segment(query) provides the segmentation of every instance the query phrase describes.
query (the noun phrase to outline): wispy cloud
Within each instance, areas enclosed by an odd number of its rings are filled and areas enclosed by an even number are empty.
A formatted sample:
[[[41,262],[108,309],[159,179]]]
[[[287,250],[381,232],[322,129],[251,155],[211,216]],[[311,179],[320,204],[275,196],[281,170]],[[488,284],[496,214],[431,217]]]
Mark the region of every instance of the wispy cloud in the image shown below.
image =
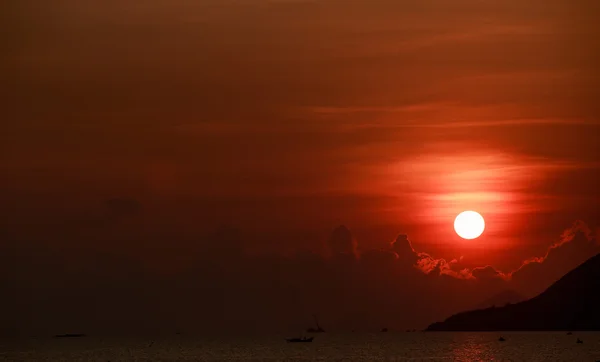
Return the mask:
[[[596,126],[600,126],[600,121],[583,119],[551,119],[546,118],[542,119],[519,119],[497,120],[467,121],[455,121],[439,123],[415,123],[404,124],[398,127],[407,128],[405,127],[416,128],[456,128],[489,127],[519,126],[534,125],[544,126],[545,125],[575,125]]]
[[[326,118],[335,122],[337,126],[345,126],[352,129],[369,128],[403,129],[408,128],[457,128],[490,127],[536,126],[557,125],[590,126],[594,127],[600,126],[600,121],[596,119],[571,117],[560,118],[556,117],[530,117],[498,118],[497,112],[506,113],[507,108],[516,108],[511,104],[493,105],[471,105],[447,101],[445,102],[429,102],[410,104],[398,106],[350,106],[346,107],[324,106],[305,107],[300,110],[300,114],[305,114],[310,117]],[[342,116],[365,117],[360,119],[341,119]]]
[[[410,248],[416,259],[414,266],[425,274],[434,275],[445,275],[468,280],[483,280],[495,278],[510,282],[516,274],[520,279],[525,278],[525,282],[529,284],[539,284],[542,288],[554,278],[567,272],[572,268],[600,251],[600,246],[588,225],[580,219],[562,233],[558,241],[549,246],[545,255],[529,258],[523,261],[520,267],[511,271],[504,272],[490,265],[470,268],[461,267],[462,258],[449,261],[443,258],[437,258],[428,253],[416,251],[405,237],[405,242],[409,243]],[[551,254],[555,261],[545,269],[554,268],[551,273],[548,269],[544,272],[529,273],[530,270],[542,267]],[[584,235],[583,243],[576,245],[574,243],[578,235]],[[562,250],[566,246],[577,250],[577,252]],[[569,259],[567,264],[556,261],[565,258]],[[566,255],[561,259],[561,253]],[[516,283],[523,283],[521,279]],[[401,249],[396,246],[395,250]],[[573,258],[574,254],[578,258]]]
[[[586,223],[580,220],[576,220],[570,228],[566,229],[561,235],[558,241],[551,245],[548,249],[545,255],[531,258],[524,260],[520,268],[510,274],[517,272],[522,269],[533,263],[542,264],[548,257],[550,253],[564,245],[573,241],[578,233],[582,233],[589,242],[593,239],[591,230]]]

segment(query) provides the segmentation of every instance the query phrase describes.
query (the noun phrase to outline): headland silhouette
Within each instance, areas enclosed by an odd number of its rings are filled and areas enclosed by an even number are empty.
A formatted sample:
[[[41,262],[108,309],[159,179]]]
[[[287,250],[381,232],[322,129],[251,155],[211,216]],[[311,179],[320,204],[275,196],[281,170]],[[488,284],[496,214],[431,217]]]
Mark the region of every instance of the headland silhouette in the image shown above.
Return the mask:
[[[585,262],[565,275],[541,294],[533,298],[522,302],[501,307],[493,307],[459,313],[450,317],[444,321],[431,324],[426,331],[519,331],[562,330],[569,331],[576,330],[585,331],[600,330],[600,312],[598,308],[600,300],[600,253]]]

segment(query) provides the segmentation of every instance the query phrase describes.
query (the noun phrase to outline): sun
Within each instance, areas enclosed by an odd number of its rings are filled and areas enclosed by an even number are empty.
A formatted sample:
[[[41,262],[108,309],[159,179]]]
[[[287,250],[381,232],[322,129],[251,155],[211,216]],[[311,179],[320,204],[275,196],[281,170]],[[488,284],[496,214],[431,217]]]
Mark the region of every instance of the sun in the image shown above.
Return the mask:
[[[458,214],[454,222],[454,228],[456,232],[461,238],[466,239],[474,239],[480,236],[483,232],[485,228],[485,222],[483,217],[478,212],[472,211],[465,211]]]

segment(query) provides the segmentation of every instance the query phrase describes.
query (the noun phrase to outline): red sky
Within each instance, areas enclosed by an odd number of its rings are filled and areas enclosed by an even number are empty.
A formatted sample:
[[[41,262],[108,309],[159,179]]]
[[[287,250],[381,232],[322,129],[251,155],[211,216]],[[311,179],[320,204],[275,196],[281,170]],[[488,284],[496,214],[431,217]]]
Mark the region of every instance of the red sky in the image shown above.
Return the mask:
[[[576,220],[583,220],[593,232],[599,227],[600,135],[600,79],[599,4],[594,0],[445,1],[389,0],[202,0],[152,0],[143,2],[67,0],[52,4],[23,0],[9,6],[0,71],[4,114],[0,136],[0,230],[11,238],[45,245],[109,251],[117,246],[157,267],[198,247],[197,238],[223,225],[235,225],[249,234],[245,249],[288,252],[298,249],[320,251],[331,230],[342,223],[350,228],[361,250],[385,248],[401,233],[408,234],[415,250],[448,260],[461,258],[469,268],[488,265],[509,273],[529,258],[542,256]],[[482,237],[468,242],[457,237],[452,228],[454,215],[469,208],[483,213],[488,227]],[[94,235],[97,244],[85,245],[80,235]]]

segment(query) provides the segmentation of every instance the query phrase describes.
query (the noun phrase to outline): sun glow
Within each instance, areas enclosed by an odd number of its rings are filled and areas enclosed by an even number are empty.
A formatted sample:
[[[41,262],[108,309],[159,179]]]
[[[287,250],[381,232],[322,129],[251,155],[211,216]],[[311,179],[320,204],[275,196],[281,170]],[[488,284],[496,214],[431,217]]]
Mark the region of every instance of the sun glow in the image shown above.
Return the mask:
[[[478,213],[474,211],[464,211],[459,214],[456,218],[454,222],[454,227],[456,232],[461,238],[466,239],[474,239],[480,236],[483,232],[485,228],[485,222],[483,217]]]

